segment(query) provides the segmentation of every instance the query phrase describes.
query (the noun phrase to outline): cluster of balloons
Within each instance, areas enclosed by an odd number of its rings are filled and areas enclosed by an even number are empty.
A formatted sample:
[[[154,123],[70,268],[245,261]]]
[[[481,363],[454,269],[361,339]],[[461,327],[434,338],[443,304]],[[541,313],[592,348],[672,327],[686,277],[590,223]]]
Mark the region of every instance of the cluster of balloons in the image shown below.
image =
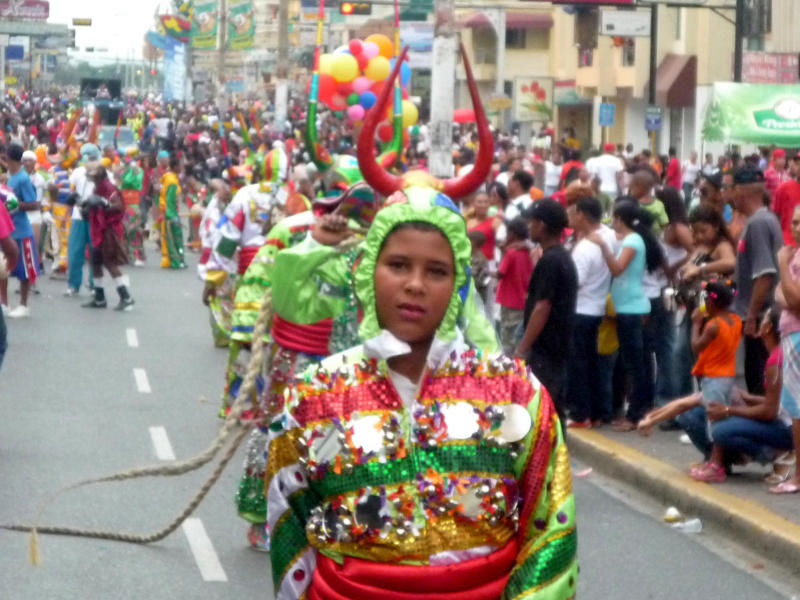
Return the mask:
[[[377,98],[387,81],[395,62],[393,42],[384,34],[372,34],[364,40],[353,39],[345,46],[338,47],[333,53],[320,55],[318,85],[320,101],[335,111],[341,112],[352,122],[357,124],[364,120],[367,111],[375,105]],[[409,99],[407,88],[411,77],[411,70],[407,62],[402,63],[400,73],[403,100],[402,105],[403,128],[414,126],[418,119],[418,109]],[[383,141],[389,141],[391,137],[391,120],[393,112],[391,101],[387,113],[387,119],[378,129],[378,136]]]

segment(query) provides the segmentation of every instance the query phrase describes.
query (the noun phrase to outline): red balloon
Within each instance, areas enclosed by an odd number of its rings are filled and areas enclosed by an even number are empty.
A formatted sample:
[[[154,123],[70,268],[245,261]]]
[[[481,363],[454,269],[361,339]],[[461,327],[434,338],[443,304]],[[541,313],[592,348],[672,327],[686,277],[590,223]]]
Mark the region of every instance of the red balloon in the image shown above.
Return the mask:
[[[365,70],[368,63],[370,59],[364,54],[362,53],[358,55],[357,54],[356,58],[359,68],[361,71]]]
[[[388,122],[384,121],[378,126],[377,133],[379,139],[384,142],[388,142],[392,140],[393,135],[393,131],[392,124]]]
[[[338,94],[333,94],[327,101],[328,106],[333,110],[338,111],[347,109],[346,99],[342,96]]]
[[[377,96],[379,96],[384,86],[384,82],[382,81],[378,81],[374,83],[373,83],[370,89]]]
[[[353,91],[352,82],[341,82],[337,84],[336,89],[336,93],[346,97]]]
[[[332,75],[326,74],[319,74],[318,84],[319,94],[319,99],[325,101],[329,100],[336,92],[337,84]]]
[[[402,88],[402,98],[406,100],[410,99],[409,98],[409,94],[407,89],[406,88]]]
[[[363,48],[361,41],[357,39],[353,39],[349,41],[349,48],[351,52],[354,56],[358,56],[362,52]]]
[[[460,108],[454,110],[453,118],[455,123],[461,123],[474,122],[476,118],[474,110],[470,108]]]

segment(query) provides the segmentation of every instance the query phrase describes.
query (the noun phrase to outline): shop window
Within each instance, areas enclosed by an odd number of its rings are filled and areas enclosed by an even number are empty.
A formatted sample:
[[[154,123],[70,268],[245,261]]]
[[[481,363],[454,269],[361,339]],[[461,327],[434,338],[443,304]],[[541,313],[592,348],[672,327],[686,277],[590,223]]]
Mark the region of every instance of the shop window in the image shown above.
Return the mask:
[[[507,29],[505,36],[505,46],[509,49],[525,49],[526,33],[526,29],[518,29]]]

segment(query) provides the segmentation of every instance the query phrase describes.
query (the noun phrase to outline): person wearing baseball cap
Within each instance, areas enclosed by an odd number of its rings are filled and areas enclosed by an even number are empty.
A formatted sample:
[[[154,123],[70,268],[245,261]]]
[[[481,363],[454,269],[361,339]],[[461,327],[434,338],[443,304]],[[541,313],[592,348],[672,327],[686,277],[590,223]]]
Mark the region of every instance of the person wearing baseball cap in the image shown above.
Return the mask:
[[[776,192],[780,185],[792,179],[790,169],[787,169],[787,155],[785,150],[781,148],[777,148],[772,153],[772,161],[768,168],[764,171],[765,183],[766,190],[768,191],[772,200],[774,201]]]
[[[534,203],[524,211],[523,216],[528,219],[532,241],[540,243],[543,253],[536,265],[530,280],[523,316],[524,333],[515,350],[515,355],[526,359],[534,373],[549,391],[559,414],[565,424],[564,395],[568,354],[576,308],[578,279],[577,271],[570,255],[561,243],[563,232],[568,224],[568,216],[561,204],[551,198],[544,198]]]
[[[603,144],[603,153],[596,157],[589,159],[586,164],[586,168],[592,178],[597,177],[600,181],[600,192],[608,195],[612,198],[616,198],[620,193],[624,168],[622,160],[615,155],[615,145],[610,142]]]

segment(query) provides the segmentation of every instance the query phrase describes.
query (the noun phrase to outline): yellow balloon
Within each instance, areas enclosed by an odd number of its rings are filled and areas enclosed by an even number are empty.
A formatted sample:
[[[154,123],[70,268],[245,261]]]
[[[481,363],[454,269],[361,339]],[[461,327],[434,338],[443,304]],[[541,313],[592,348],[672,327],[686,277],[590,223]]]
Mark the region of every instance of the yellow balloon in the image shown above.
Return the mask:
[[[404,129],[412,126],[416,124],[418,120],[418,109],[410,100],[402,100],[402,123]]]
[[[352,82],[359,74],[359,67],[356,58],[350,54],[342,53],[333,56],[333,60],[331,73],[336,81],[340,83]]]
[[[393,57],[393,44],[389,37],[383,34],[372,34],[366,38],[365,42],[373,42],[379,47],[379,56],[389,59]]]
[[[379,55],[371,59],[367,65],[364,73],[370,80],[377,81],[381,81],[387,78],[390,73],[391,69],[389,60],[383,56]]]
[[[333,60],[334,58],[332,54],[321,54],[319,62],[319,69],[320,73],[332,74]]]

